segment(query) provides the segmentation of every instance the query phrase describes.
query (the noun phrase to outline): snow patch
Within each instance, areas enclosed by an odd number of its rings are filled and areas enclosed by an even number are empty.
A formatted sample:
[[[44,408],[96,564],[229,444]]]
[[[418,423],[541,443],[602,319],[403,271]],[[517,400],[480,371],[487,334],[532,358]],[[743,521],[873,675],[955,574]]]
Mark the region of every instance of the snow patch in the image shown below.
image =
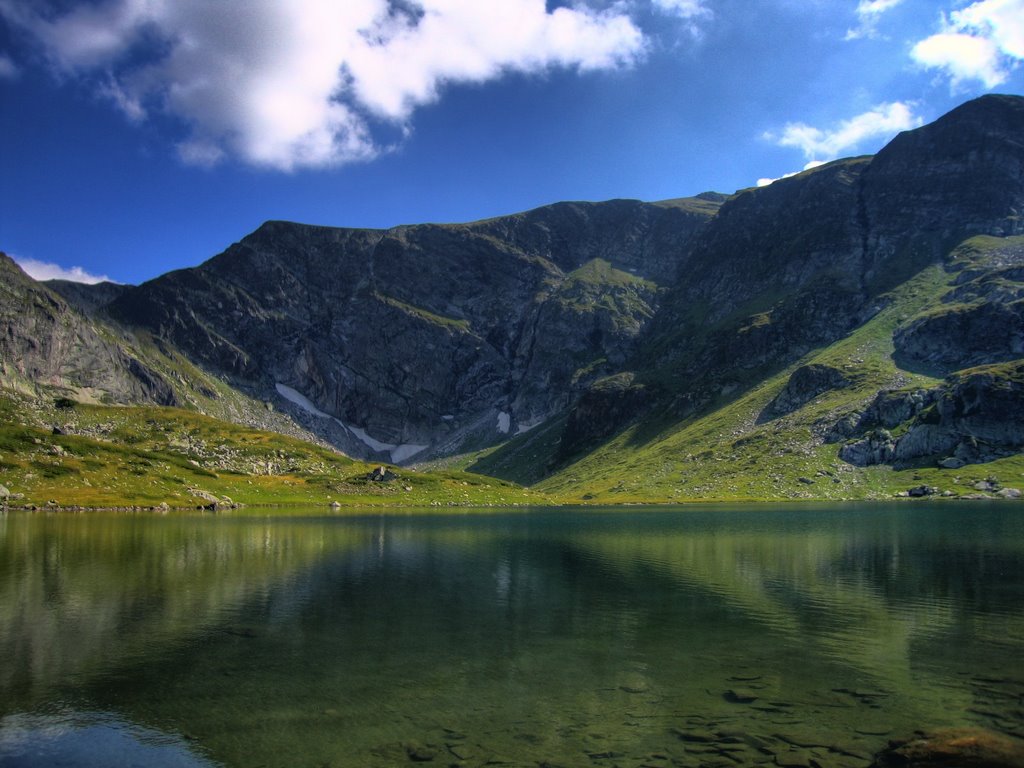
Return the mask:
[[[384,443],[368,435],[366,431],[357,427],[346,425],[347,429],[362,442],[373,450],[378,452],[391,451],[399,446],[392,444]]]
[[[504,411],[498,413],[497,422],[497,427],[498,431],[506,435],[510,430],[511,418],[510,414]]]
[[[428,445],[407,444],[399,445],[381,442],[368,434],[365,430],[349,425],[343,425],[356,437],[371,449],[378,452],[389,452],[392,463],[397,464],[426,449]]]
[[[348,431],[370,448],[377,452],[389,452],[392,463],[398,464],[426,449],[427,445],[410,444],[396,445],[382,442],[368,435],[365,430],[348,425],[335,417],[318,409],[315,404],[295,389],[281,383],[276,383],[275,388],[282,397],[309,413],[318,417],[332,419],[344,429]]]
[[[296,405],[307,412],[322,418],[334,418],[329,414],[325,413],[317,408],[314,403],[296,390],[288,386],[281,383],[276,383],[275,387],[277,391],[282,397]]]
[[[520,423],[517,428],[516,435],[520,435],[533,429],[543,423],[543,417],[531,421]]]
[[[391,451],[391,457],[392,463],[399,464],[426,449],[428,445],[404,444],[397,447]]]

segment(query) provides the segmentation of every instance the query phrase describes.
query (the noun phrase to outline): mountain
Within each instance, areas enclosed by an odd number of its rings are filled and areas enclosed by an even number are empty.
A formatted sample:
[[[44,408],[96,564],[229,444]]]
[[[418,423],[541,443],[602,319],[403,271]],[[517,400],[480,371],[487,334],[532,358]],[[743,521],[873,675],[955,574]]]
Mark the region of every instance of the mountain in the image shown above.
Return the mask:
[[[586,383],[618,370],[633,352],[642,331],[657,310],[664,287],[674,281],[690,242],[717,211],[723,196],[712,195],[653,204],[628,201],[559,204],[522,214],[470,224],[404,226],[384,231],[348,230],[272,221],[200,267],[170,273],[121,295],[106,308],[118,322],[164,339],[253,396],[275,400],[351,454],[396,461],[461,452],[492,444],[563,412]]]
[[[176,403],[172,389],[161,377],[124,349],[109,329],[81,314],[57,294],[28,277],[6,254],[0,253],[0,363],[3,379],[8,383],[29,387],[39,382],[54,387],[66,387],[119,403],[153,403],[169,405]]]
[[[59,349],[81,350],[94,365],[60,363],[55,353],[32,350],[13,294],[3,298],[17,343],[2,348],[4,362],[30,381],[54,378],[81,387],[108,388],[117,401],[175,402],[242,423],[318,436],[355,457],[402,464],[432,460],[535,486],[556,497],[616,501],[689,498],[768,498],[885,495],[914,483],[963,495],[979,483],[998,491],[995,473],[1024,471],[1024,375],[1024,98],[992,95],[966,103],[930,125],[900,134],[876,155],[839,160],[761,188],[658,202],[563,203],[469,224],[423,224],[368,231],[271,221],[199,267],[175,271],[138,286],[43,288],[18,273],[18,296],[34,296],[36,322]],[[155,382],[145,388],[131,361]]]

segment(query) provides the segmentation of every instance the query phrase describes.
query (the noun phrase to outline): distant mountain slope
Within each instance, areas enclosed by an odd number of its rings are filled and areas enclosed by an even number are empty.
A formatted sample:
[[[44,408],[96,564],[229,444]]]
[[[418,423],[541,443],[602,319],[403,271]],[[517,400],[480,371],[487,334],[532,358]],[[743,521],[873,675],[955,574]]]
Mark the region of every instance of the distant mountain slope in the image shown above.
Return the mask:
[[[587,456],[603,441],[632,424],[630,446],[641,446],[664,431],[716,410],[816,350],[847,338],[894,301],[894,292],[934,264],[949,270],[966,269],[960,243],[976,235],[990,235],[992,242],[972,240],[971,253],[984,253],[955,279],[961,286],[946,294],[947,283],[939,283],[929,311],[895,327],[879,365],[893,366],[892,357],[908,373],[943,375],[979,364],[1011,361],[1024,355],[1016,236],[1024,230],[1024,98],[991,95],[966,104],[932,124],[899,136],[876,156],[839,161],[731,198],[692,244],[684,272],[663,299],[658,313],[642,334],[635,353],[615,380],[599,381],[582,394],[554,432],[545,431],[543,441],[523,439],[477,462],[475,470],[534,481],[565,466],[565,476],[580,477],[572,462]],[[603,461],[616,463],[631,453],[611,450]],[[875,392],[888,381],[873,378]]]
[[[30,278],[5,254],[0,253],[0,375],[11,386],[30,387],[40,384],[122,403],[146,402],[168,405],[176,402],[172,388],[160,376],[122,348],[100,325],[84,316],[55,293]]]
[[[658,309],[662,284],[676,278],[691,241],[718,209],[723,196],[707,196],[655,204],[621,200],[604,203],[563,203],[517,215],[463,225],[404,226],[385,231],[347,230],[272,221],[199,268],[174,272],[122,294],[107,309],[122,324],[145,329],[170,342],[213,371],[222,372],[247,392],[319,415],[323,433],[353,455],[390,459],[445,454],[494,443],[566,409],[584,383],[617,370],[631,353],[641,331]]]
[[[124,293],[130,291],[133,286],[107,282],[103,282],[88,284],[59,279],[45,280],[42,284],[60,296],[72,306],[84,313],[90,314],[110,303]]]

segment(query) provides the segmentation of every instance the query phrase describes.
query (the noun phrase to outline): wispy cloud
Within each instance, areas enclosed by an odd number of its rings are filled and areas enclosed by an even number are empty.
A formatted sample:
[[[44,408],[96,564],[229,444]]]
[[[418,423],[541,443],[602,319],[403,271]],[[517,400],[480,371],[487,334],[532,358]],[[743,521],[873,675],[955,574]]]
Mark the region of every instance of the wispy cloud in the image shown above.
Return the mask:
[[[12,259],[21,267],[23,271],[35,280],[45,280],[58,279],[81,283],[92,284],[103,282],[115,282],[105,275],[95,275],[88,272],[83,268],[79,266],[64,267],[55,263],[45,262],[39,260],[11,255]]]
[[[855,11],[859,24],[854,28],[849,29],[846,34],[845,39],[850,40],[864,38],[873,38],[878,35],[877,28],[880,18],[883,14],[901,4],[904,0],[860,0]]]
[[[10,57],[4,54],[0,53],[0,80],[12,80],[17,78],[20,73],[19,69]]]
[[[780,133],[769,132],[764,134],[763,138],[780,146],[799,149],[808,161],[826,161],[834,159],[859,148],[870,140],[888,140],[897,133],[921,125],[923,121],[914,114],[913,105],[905,102],[893,102],[879,105],[871,110],[841,122],[830,128],[824,129],[797,122],[787,124]]]
[[[1024,58],[1024,0],[980,0],[941,18],[941,31],[917,43],[911,51],[912,58],[923,67],[941,70],[949,77],[954,89],[965,81],[977,80],[990,90],[1006,81],[1011,70],[1017,67]]]
[[[285,170],[336,165],[371,158],[386,149],[372,132],[376,122],[407,132],[413,111],[438,99],[446,86],[457,83],[486,83],[511,72],[542,73],[554,68],[584,71],[625,68],[644,55],[647,40],[621,3],[598,10],[581,2],[548,10],[544,0],[260,0],[244,3],[197,0],[102,0],[69,6],[55,0],[0,0],[0,14],[33,37],[59,71],[94,79],[99,92],[135,121],[161,109],[184,121],[192,133],[177,146],[182,160],[206,166],[229,154],[259,166]],[[690,18],[704,8],[699,0],[652,0]]]
[[[688,19],[709,15],[710,11],[706,6],[703,0],[652,0],[653,7],[660,11]]]
[[[714,15],[704,0],[651,0],[651,5],[654,10],[662,14],[681,20],[688,33],[698,38],[702,35],[704,23]]]

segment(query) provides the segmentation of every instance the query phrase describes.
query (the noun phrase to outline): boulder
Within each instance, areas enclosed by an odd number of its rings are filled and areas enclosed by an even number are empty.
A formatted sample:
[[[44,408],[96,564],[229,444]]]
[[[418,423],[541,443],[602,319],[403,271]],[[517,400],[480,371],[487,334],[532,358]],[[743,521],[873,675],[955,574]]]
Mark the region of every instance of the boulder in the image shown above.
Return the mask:
[[[920,733],[909,739],[890,742],[887,748],[876,756],[871,768],[983,768],[1024,768],[1024,740],[979,728],[951,728],[928,733]]]
[[[372,482],[390,482],[397,479],[398,475],[382,464],[366,475],[366,479]]]
[[[189,488],[188,492],[194,497],[201,499],[206,504],[200,505],[204,508],[214,510],[221,506],[224,506],[224,501],[213,494],[198,488]]]
[[[894,455],[896,442],[888,431],[884,429],[876,429],[860,440],[841,446],[839,453],[839,458],[844,461],[855,466],[868,466],[890,462]]]

